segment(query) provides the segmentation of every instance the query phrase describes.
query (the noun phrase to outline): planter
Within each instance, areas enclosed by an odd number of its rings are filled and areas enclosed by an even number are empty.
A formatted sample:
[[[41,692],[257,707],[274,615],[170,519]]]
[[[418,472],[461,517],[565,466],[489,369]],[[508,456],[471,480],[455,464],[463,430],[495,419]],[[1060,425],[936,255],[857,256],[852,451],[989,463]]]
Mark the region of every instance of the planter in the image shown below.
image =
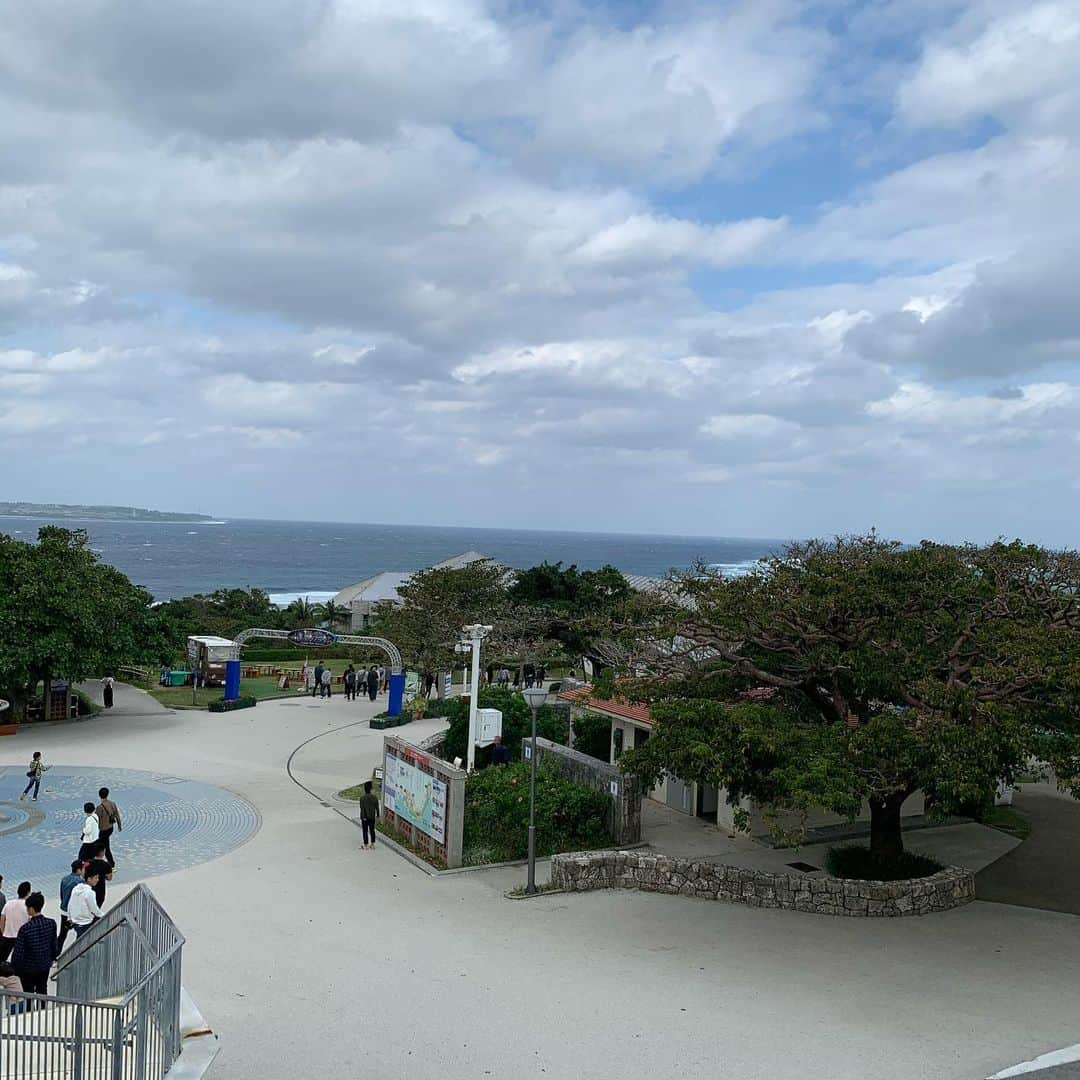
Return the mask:
[[[255,707],[257,703],[256,699],[252,697],[242,697],[228,702],[224,699],[218,699],[210,702],[208,708],[210,712],[220,713]]]

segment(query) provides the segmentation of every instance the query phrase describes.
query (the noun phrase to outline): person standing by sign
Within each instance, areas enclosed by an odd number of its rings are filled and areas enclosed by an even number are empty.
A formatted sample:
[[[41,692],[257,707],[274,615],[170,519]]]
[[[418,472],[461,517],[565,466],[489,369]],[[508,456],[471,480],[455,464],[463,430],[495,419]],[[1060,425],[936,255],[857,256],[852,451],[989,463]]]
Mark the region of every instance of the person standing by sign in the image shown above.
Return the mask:
[[[321,692],[323,666],[321,661],[315,666],[314,673],[314,681],[312,687],[312,698]]]
[[[379,799],[372,792],[372,781],[365,781],[364,786],[364,794],[359,801],[359,809],[363,836],[362,849],[375,848],[376,822],[380,815]]]
[[[366,681],[369,698],[372,702],[376,701],[379,687],[379,676],[376,669],[373,665],[368,671]]]
[[[321,696],[327,698],[332,697],[332,681],[333,677],[331,669],[328,667],[323,670],[321,677]]]
[[[346,700],[355,700],[356,696],[356,671],[350,662],[343,676],[344,691]]]

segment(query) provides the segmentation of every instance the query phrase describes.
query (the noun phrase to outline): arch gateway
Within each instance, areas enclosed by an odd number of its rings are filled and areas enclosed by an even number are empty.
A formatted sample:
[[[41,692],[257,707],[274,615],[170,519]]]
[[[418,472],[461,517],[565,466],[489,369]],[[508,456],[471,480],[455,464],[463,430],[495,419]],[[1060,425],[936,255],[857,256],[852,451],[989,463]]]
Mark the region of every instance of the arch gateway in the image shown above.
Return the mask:
[[[382,637],[335,633],[321,628],[308,628],[289,631],[263,628],[250,628],[239,633],[235,639],[238,649],[252,639],[269,639],[285,641],[295,645],[314,648],[323,648],[333,645],[345,645],[377,648],[386,653],[390,665],[388,715],[397,716],[402,712],[405,677],[401,655],[396,646],[390,641]],[[234,697],[239,693],[238,669]],[[229,697],[228,679],[225,698]]]

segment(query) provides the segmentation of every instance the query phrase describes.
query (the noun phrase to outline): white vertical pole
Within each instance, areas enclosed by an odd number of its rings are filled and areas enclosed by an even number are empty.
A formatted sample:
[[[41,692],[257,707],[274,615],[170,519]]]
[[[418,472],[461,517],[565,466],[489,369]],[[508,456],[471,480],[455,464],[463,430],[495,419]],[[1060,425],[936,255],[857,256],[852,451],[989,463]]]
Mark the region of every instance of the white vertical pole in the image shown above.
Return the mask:
[[[482,639],[480,633],[474,629],[472,634],[471,645],[472,654],[471,659],[471,682],[469,712],[469,727],[467,755],[467,771],[471,772],[474,767],[475,749],[477,733],[478,686],[480,658],[480,643]]]

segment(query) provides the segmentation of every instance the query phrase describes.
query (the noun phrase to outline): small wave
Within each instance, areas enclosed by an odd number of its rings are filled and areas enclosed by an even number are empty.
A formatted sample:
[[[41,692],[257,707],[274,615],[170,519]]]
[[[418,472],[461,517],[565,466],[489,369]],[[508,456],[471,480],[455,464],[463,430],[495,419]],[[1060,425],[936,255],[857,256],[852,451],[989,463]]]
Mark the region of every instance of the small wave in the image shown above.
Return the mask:
[[[187,535],[198,535],[197,531],[189,531],[188,530]]]
[[[296,591],[272,592],[268,594],[270,602],[277,607],[283,608],[299,599],[305,599],[311,603],[322,603],[331,599],[336,595],[336,591],[310,590],[300,590]]]
[[[718,570],[726,576],[733,577],[745,576],[754,570],[759,565],[759,559],[755,558],[737,562],[725,563],[727,562],[709,563],[709,569]]]

